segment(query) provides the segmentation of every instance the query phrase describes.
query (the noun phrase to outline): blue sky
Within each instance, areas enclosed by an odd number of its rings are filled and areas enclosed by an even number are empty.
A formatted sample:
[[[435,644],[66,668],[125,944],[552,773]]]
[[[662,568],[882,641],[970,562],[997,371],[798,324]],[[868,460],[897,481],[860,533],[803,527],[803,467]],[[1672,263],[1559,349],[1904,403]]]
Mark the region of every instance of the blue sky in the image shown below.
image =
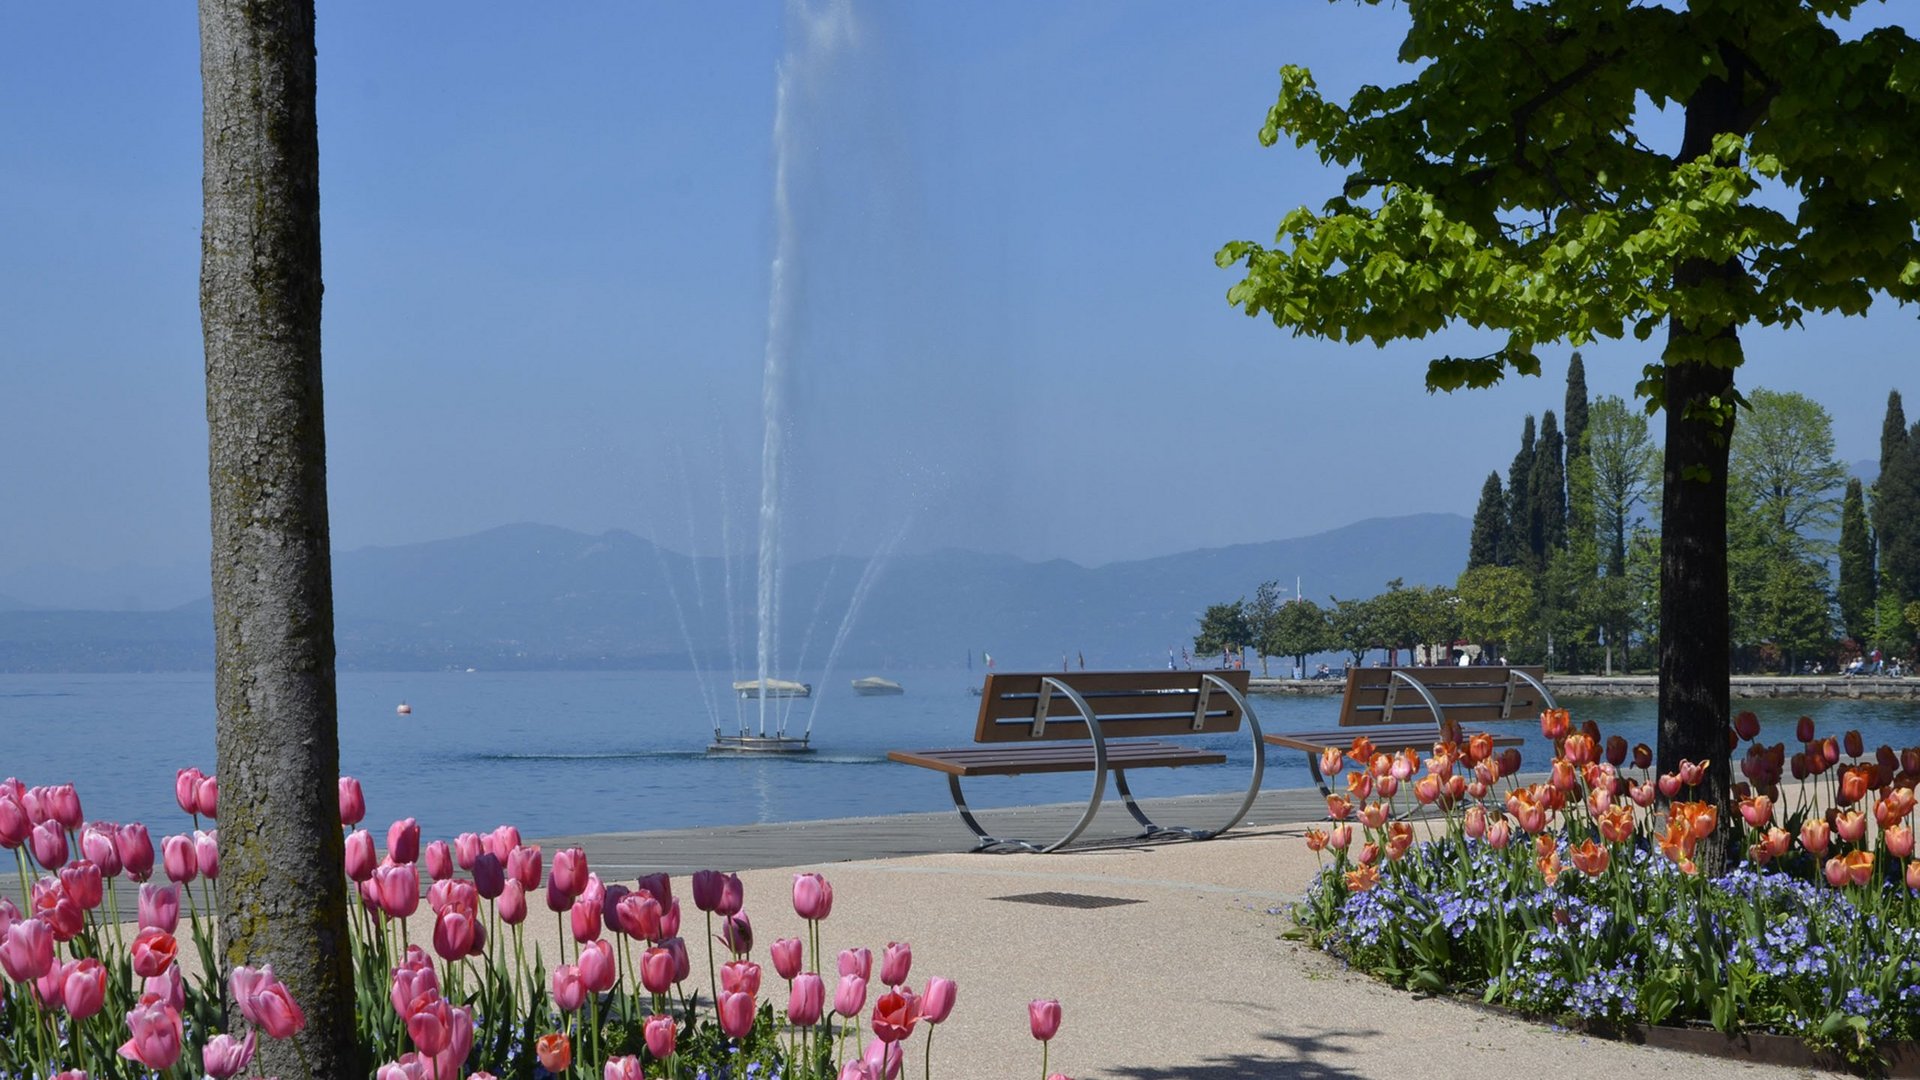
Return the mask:
[[[1552,353],[1545,378],[1434,398],[1420,384],[1433,341],[1381,350],[1299,341],[1227,307],[1212,252],[1228,238],[1267,238],[1284,211],[1330,194],[1333,180],[1308,153],[1255,141],[1283,62],[1307,62],[1332,94],[1391,77],[1400,10],[1315,2],[1177,4],[1086,1],[851,6],[851,36],[810,52],[806,32],[842,16],[819,3],[498,5],[323,3],[318,14],[326,367],[333,538],[342,548],[426,540],[517,521],[642,532],[682,551],[748,543],[758,491],[759,409],[772,253],[776,73],[784,58],[796,75],[789,160],[794,296],[787,350],[787,553],[955,546],[1094,562],[1315,532],[1364,517],[1434,509],[1469,514],[1486,473],[1510,461],[1523,414],[1560,406],[1565,350]],[[0,582],[77,580],[127,563],[156,568],[153,588],[115,585],[131,601],[155,604],[201,587],[206,547],[205,434],[197,300],[200,118],[196,29],[189,6],[122,4],[0,6],[0,504]],[[1807,392],[1831,410],[1843,459],[1874,457],[1884,397],[1913,369],[1914,313],[1884,305],[1865,319],[1812,321],[1804,332],[1749,332],[1744,385]],[[1604,343],[1585,350],[1593,392],[1628,394],[1651,345]]]

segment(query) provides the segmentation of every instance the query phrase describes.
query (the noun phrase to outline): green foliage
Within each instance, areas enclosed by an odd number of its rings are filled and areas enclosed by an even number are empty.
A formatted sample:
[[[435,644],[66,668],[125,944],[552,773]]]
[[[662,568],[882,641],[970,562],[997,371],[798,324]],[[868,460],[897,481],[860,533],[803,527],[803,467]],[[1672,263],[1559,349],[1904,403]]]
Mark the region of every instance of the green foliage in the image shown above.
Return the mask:
[[[1351,655],[1353,665],[1363,664],[1366,652],[1385,643],[1386,638],[1379,628],[1377,606],[1373,600],[1342,599],[1334,597],[1332,610],[1328,613],[1330,633],[1334,643]]]
[[[1871,510],[1879,561],[1879,591],[1891,594],[1901,604],[1920,597],[1920,435],[1906,428],[1900,395],[1897,391],[1890,393],[1881,441],[1881,472],[1873,487]]]
[[[1801,394],[1757,388],[1747,396],[1748,409],[1735,427],[1730,449],[1729,499],[1744,503],[1763,518],[1778,539],[1793,544],[1798,554],[1827,554],[1831,545],[1823,538],[1830,532],[1840,506],[1839,492],[1846,480],[1846,467],[1835,457],[1831,418],[1822,406]]]
[[[1582,356],[1576,349],[1570,357],[1563,417],[1566,454],[1571,474],[1571,462],[1585,453],[1585,432],[1589,422],[1590,406]]]
[[[1499,564],[1504,540],[1506,512],[1505,497],[1498,472],[1489,472],[1473,518],[1467,568]]]
[[[1502,536],[1502,553],[1499,563],[1504,566],[1531,565],[1530,527],[1532,507],[1529,491],[1536,449],[1534,416],[1528,415],[1524,422],[1521,445],[1509,468],[1507,494],[1507,521]]]
[[[1280,586],[1276,580],[1266,580],[1257,587],[1254,600],[1246,609],[1248,628],[1251,637],[1247,640],[1257,652],[1264,677],[1268,676],[1267,659],[1271,653],[1264,646],[1268,626],[1282,603]]]
[[[1533,566],[1545,568],[1552,553],[1563,548],[1566,540],[1566,497],[1563,455],[1564,445],[1554,413],[1549,409],[1543,416],[1528,490],[1529,498],[1529,541]]]
[[[1244,597],[1231,603],[1213,604],[1206,609],[1201,618],[1199,632],[1194,639],[1195,653],[1202,656],[1240,649],[1254,644],[1255,634],[1248,612],[1248,605]]]
[[[1628,537],[1637,526],[1639,509],[1648,503],[1658,484],[1661,470],[1661,454],[1650,435],[1645,414],[1632,409],[1618,396],[1604,396],[1594,403],[1584,440],[1586,447],[1585,459],[1592,476],[1593,520],[1609,575],[1625,573]]]
[[[1873,611],[1876,595],[1874,540],[1867,522],[1861,482],[1856,478],[1849,478],[1842,503],[1838,558],[1839,562],[1837,600],[1844,633],[1857,642],[1870,640],[1873,626]]]
[[[1295,599],[1279,606],[1263,627],[1260,648],[1264,654],[1293,657],[1297,665],[1304,667],[1305,656],[1337,647],[1326,612],[1311,600]]]
[[[1534,638],[1534,583],[1532,575],[1520,568],[1495,566],[1470,569],[1459,577],[1456,591],[1464,636],[1478,642],[1497,655],[1506,646]]]

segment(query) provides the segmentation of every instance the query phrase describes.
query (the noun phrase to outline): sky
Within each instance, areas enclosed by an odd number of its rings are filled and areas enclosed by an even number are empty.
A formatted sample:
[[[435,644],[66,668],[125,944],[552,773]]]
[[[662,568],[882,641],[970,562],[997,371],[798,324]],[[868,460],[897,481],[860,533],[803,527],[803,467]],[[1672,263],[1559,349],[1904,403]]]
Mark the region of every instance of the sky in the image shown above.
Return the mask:
[[[1338,182],[1309,152],[1256,141],[1282,63],[1308,63],[1329,95],[1390,79],[1405,12],[1393,6],[1223,1],[1202,6],[1111,0],[904,5],[838,0],[528,6],[338,1],[319,5],[318,60],[330,507],[336,548],[415,543],[527,520],[593,532],[625,528],[684,552],[747,551],[757,542],[769,343],[777,360],[781,556],[961,548],[1091,564],[1315,533],[1367,517],[1429,511],[1470,514],[1486,474],[1512,460],[1523,415],[1561,407],[1566,349],[1548,349],[1544,376],[1446,396],[1424,392],[1425,361],[1461,340],[1357,348],[1297,339],[1228,306],[1214,251],[1228,239],[1267,239],[1286,210],[1328,197]],[[0,5],[0,537],[0,591],[37,603],[159,607],[204,595],[208,543],[203,369],[197,307],[200,141],[197,33],[190,5],[128,3]],[[1742,384],[1808,393],[1830,411],[1842,460],[1873,459],[1888,390],[1914,392],[1915,312],[1883,304],[1863,319],[1811,319],[1803,331],[1748,331]],[[1583,349],[1592,393],[1628,395],[1655,345],[1603,342]]]

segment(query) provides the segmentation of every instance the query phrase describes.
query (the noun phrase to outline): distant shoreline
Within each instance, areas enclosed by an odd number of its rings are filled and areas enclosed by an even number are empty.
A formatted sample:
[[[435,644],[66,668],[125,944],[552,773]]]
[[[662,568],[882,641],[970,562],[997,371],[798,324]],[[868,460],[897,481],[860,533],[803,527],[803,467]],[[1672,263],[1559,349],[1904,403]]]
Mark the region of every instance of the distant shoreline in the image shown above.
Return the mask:
[[[1730,681],[1730,695],[1737,700],[1789,698],[1887,699],[1920,701],[1920,678],[1889,678],[1825,676],[1733,676]],[[1568,697],[1651,698],[1657,695],[1658,679],[1653,675],[1550,675],[1544,680],[1554,695]],[[1250,680],[1251,692],[1303,696],[1336,696],[1342,692],[1345,680],[1336,678],[1318,680],[1255,677]]]

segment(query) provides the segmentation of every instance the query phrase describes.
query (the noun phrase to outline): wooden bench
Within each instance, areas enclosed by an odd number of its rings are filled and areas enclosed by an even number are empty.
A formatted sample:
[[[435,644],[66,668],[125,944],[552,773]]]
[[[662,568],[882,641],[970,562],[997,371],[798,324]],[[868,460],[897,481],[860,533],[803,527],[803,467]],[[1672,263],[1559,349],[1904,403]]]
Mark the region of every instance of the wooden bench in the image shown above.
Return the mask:
[[[1319,754],[1328,747],[1348,748],[1356,736],[1365,735],[1380,750],[1389,754],[1408,747],[1429,748],[1449,733],[1455,742],[1468,725],[1525,718],[1557,706],[1542,681],[1542,667],[1441,666],[1405,668],[1348,668],[1337,728],[1300,732],[1268,733],[1263,737],[1266,744],[1305,751],[1313,779],[1323,794],[1331,794],[1319,767]],[[1521,745],[1522,737],[1515,735],[1495,735],[1493,742],[1498,747]]]
[[[1171,834],[1206,840],[1227,831],[1245,817],[1259,790],[1265,766],[1259,724],[1246,699],[1249,671],[1222,670],[987,674],[972,747],[889,752],[888,759],[946,773],[955,808],[979,840],[975,850],[1004,847],[1053,852],[1084,833],[1102,804],[1108,772],[1145,838]],[[1209,830],[1159,826],[1137,804],[1126,780],[1128,770],[1222,764],[1227,756],[1217,750],[1165,741],[1174,737],[1231,733],[1239,729],[1244,717],[1255,749],[1252,777],[1241,805],[1223,826]],[[967,807],[961,787],[962,778],[1090,771],[1094,776],[1091,798],[1077,823],[1062,838],[1045,845],[990,836]]]

